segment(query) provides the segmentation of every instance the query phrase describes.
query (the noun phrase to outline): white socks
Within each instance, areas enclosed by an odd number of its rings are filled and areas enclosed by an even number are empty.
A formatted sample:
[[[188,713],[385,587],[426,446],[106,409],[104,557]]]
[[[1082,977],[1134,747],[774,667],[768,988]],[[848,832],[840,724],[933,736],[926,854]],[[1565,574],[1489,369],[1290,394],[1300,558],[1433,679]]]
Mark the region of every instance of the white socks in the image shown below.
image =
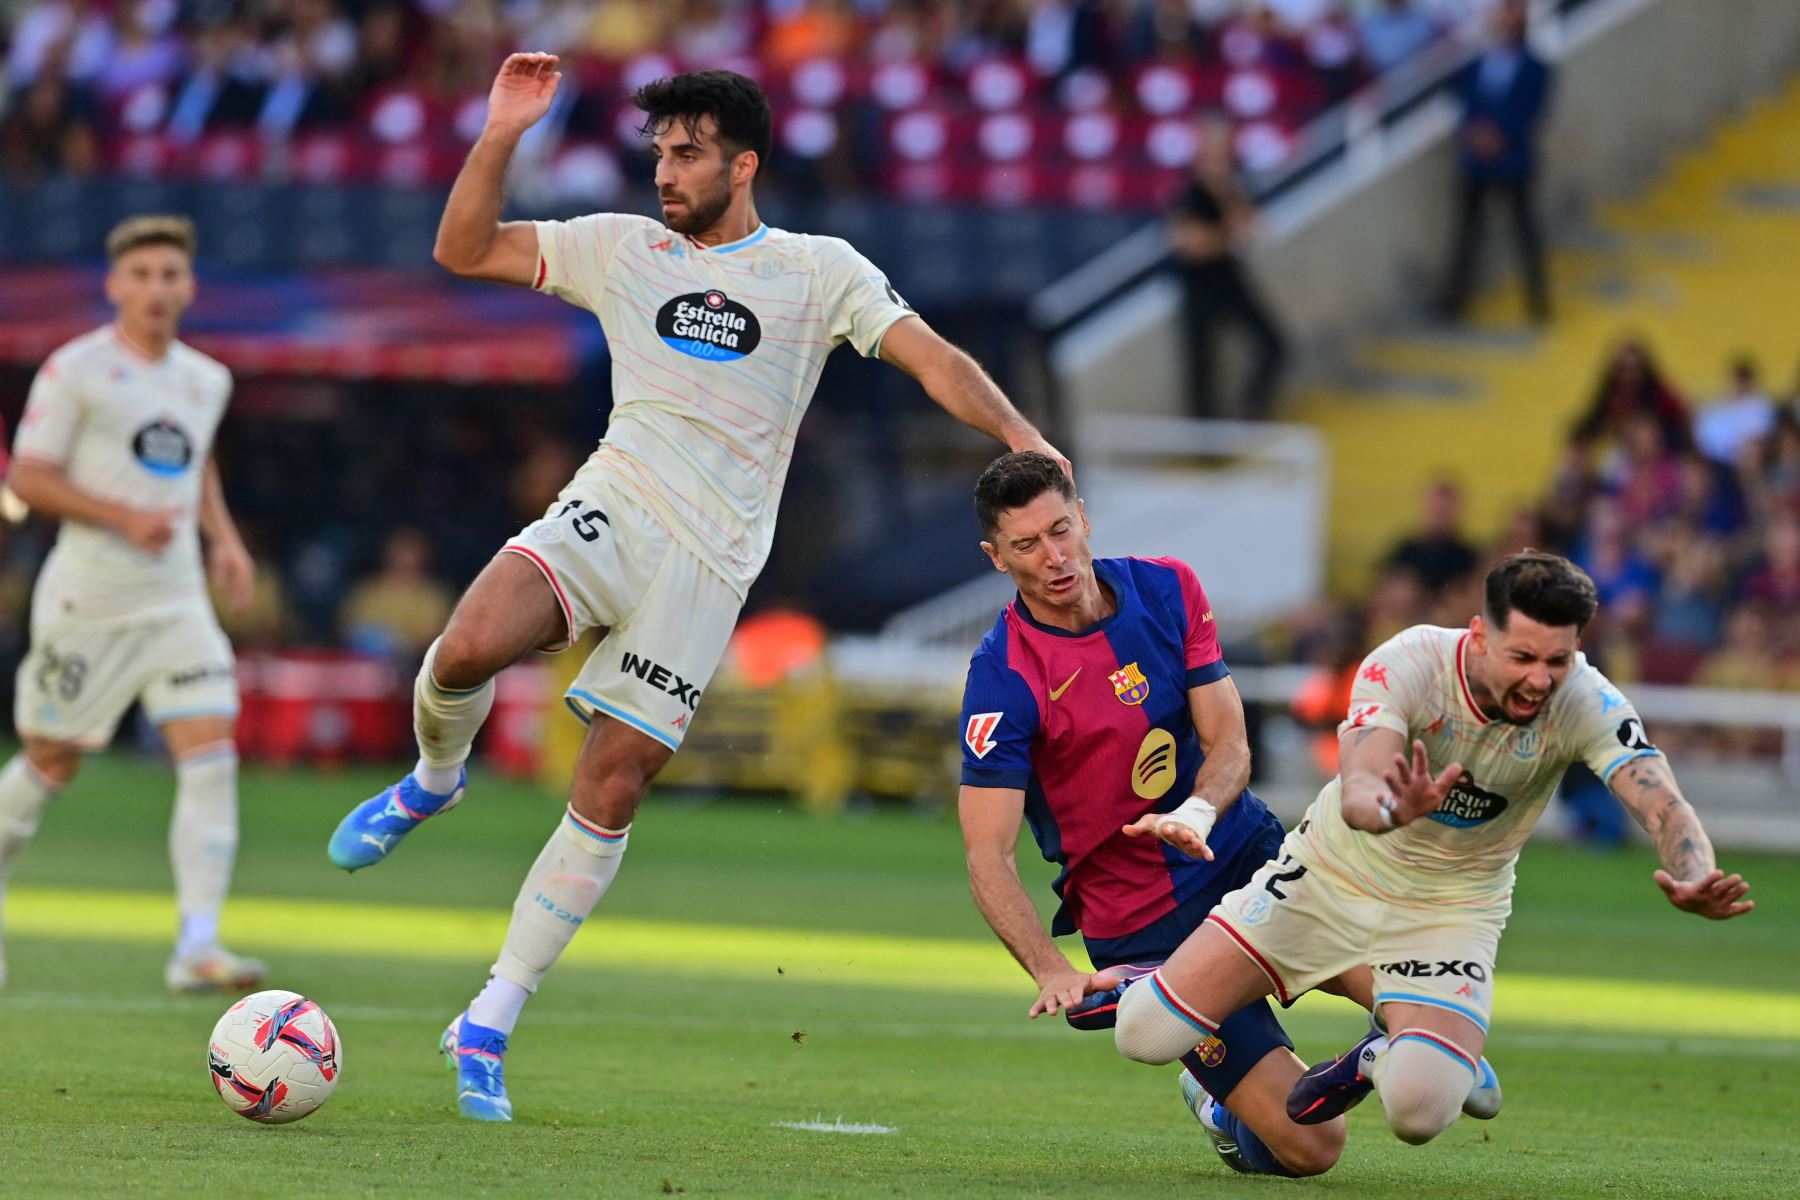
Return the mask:
[[[462,765],[469,757],[473,740],[492,708],[496,689],[492,679],[472,690],[458,691],[440,688],[433,675],[433,663],[441,636],[428,650],[414,685],[414,728],[421,756],[413,776],[425,791],[444,796],[454,791]]]
[[[492,968],[493,979],[469,1011],[471,1021],[509,1033],[527,994],[533,992],[617,875],[627,843],[629,830],[607,830],[584,820],[569,809],[528,873],[514,906],[512,919],[499,956]]]
[[[468,1018],[473,1024],[495,1030],[507,1036],[512,1033],[525,1003],[531,993],[520,985],[498,977],[490,977],[483,989],[469,1005]]]
[[[179,959],[218,943],[219,916],[229,889],[238,841],[237,779],[238,759],[235,747],[230,741],[204,747],[176,763],[177,791],[169,835],[169,849],[181,925],[175,955]]]
[[[1380,1053],[1363,1073],[1373,1080],[1392,1131],[1402,1140],[1415,1145],[1430,1141],[1458,1118],[1473,1081],[1480,1076],[1473,1056],[1456,1043],[1438,1034],[1418,1029],[1407,1029],[1391,1035],[1386,1053]]]
[[[24,752],[19,752],[0,771],[0,905],[3,905],[5,886],[18,857],[37,829],[42,813],[59,789],[32,767]]]
[[[1127,987],[1118,1002],[1115,1029],[1115,1046],[1121,1054],[1138,1062],[1157,1064],[1172,1062],[1218,1032],[1217,1023],[1200,1014],[1175,995],[1164,980],[1159,970]]]

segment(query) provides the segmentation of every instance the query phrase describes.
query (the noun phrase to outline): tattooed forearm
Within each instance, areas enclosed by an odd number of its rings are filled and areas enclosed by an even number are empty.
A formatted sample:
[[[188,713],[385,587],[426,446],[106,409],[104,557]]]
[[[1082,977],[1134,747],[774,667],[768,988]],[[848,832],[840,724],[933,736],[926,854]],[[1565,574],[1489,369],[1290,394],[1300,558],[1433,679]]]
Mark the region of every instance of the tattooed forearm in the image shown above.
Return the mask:
[[[1680,793],[1667,762],[1658,756],[1633,761],[1620,770],[1612,780],[1612,790],[1655,842],[1663,867],[1676,879],[1686,881],[1700,879],[1715,868],[1714,850],[1694,811]]]

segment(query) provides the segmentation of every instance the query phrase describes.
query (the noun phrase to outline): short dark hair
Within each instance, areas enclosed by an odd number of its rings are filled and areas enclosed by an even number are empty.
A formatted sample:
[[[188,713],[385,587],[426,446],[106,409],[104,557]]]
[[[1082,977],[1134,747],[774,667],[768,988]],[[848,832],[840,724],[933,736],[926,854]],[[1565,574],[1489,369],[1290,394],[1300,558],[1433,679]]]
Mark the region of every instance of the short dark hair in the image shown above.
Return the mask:
[[[186,217],[173,215],[140,215],[123,220],[110,231],[105,242],[106,254],[109,262],[115,262],[126,253],[142,247],[158,245],[170,245],[183,252],[192,261],[197,247],[197,238],[193,222]]]
[[[760,165],[769,161],[773,140],[773,121],[768,98],[756,82],[740,74],[724,70],[701,70],[659,79],[638,89],[632,100],[647,116],[638,132],[653,137],[677,120],[698,140],[700,118],[711,115],[715,123],[717,140],[728,159],[748,150],[757,153]]]
[[[980,476],[974,490],[975,512],[984,537],[991,539],[997,535],[1000,513],[1025,507],[1047,491],[1055,491],[1067,501],[1075,501],[1077,494],[1073,483],[1056,460],[1038,450],[1006,453],[990,463]]]
[[[1487,574],[1485,585],[1485,616],[1493,627],[1504,632],[1511,613],[1517,611],[1546,626],[1583,628],[1594,618],[1599,604],[1596,586],[1587,573],[1564,557],[1528,549],[1505,557]]]

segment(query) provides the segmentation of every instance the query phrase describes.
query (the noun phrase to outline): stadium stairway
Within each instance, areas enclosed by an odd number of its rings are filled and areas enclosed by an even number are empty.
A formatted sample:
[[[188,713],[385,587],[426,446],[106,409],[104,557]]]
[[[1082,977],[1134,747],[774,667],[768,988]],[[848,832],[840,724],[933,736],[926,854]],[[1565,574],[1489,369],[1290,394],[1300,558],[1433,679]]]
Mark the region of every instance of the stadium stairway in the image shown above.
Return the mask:
[[[1508,267],[1474,302],[1467,325],[1405,331],[1366,344],[1348,368],[1294,396],[1293,418],[1320,429],[1333,451],[1329,579],[1333,592],[1351,596],[1368,584],[1385,550],[1416,523],[1427,482],[1446,474],[1465,487],[1465,533],[1483,539],[1498,532],[1511,511],[1540,497],[1566,443],[1566,430],[1589,401],[1605,356],[1627,334],[1646,337],[1666,375],[1697,406],[1723,390],[1728,357],[1746,351],[1763,366],[1763,384],[1779,397],[1788,394],[1800,348],[1800,273],[1800,83],[1797,77],[1786,89],[1715,129],[1704,145],[1676,153],[1660,179],[1636,199],[1603,204],[1587,228],[1559,235],[1550,255],[1555,321],[1542,331],[1524,325],[1509,230],[1498,206],[1490,213],[1483,255]]]

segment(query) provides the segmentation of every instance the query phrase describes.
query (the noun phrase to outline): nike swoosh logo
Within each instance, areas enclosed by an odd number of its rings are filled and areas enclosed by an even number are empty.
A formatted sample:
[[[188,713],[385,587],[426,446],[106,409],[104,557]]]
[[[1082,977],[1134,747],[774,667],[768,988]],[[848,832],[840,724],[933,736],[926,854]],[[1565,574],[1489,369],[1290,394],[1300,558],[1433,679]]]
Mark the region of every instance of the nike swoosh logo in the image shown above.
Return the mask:
[[[1050,691],[1049,695],[1049,699],[1053,702],[1059,699],[1080,674],[1083,669],[1079,668],[1058,687]]]

